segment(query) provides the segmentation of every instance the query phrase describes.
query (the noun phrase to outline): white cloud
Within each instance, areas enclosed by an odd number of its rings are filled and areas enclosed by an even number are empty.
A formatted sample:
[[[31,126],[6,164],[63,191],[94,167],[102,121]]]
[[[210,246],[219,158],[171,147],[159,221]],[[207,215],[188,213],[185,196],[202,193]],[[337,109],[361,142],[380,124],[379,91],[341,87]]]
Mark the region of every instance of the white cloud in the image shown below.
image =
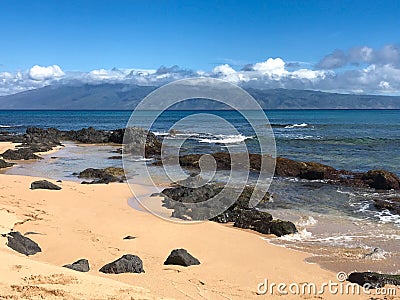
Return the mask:
[[[212,71],[212,73],[217,77],[234,83],[238,83],[244,78],[239,73],[227,64],[223,64],[223,65],[216,66]]]
[[[390,83],[386,81],[382,81],[379,83],[379,87],[385,90],[387,90],[391,88],[390,85]]]
[[[310,80],[323,79],[325,78],[327,72],[323,71],[316,71],[308,69],[301,69],[291,72],[292,75],[300,79],[306,79]]]
[[[313,69],[305,64],[295,64],[286,62],[281,58],[268,58],[264,61],[254,63],[238,70],[227,64],[218,65],[210,71],[201,71],[182,69],[177,66],[168,67],[162,66],[157,69],[134,69],[130,68],[122,69],[98,69],[87,72],[64,72],[58,65],[48,66],[35,66],[24,72],[0,72],[0,95],[11,94],[31,89],[38,88],[55,83],[64,84],[72,82],[78,82],[91,84],[110,83],[119,83],[143,85],[161,85],[175,80],[192,77],[210,77],[223,79],[242,86],[266,89],[271,88],[304,89],[320,90],[330,92],[379,94],[400,94],[400,50],[392,45],[388,45],[379,50],[366,47],[353,48],[350,52],[336,51],[334,55],[328,55],[324,62],[324,66],[331,66],[347,64],[351,61],[353,65],[347,68],[332,70],[328,70],[324,67]],[[364,62],[356,66],[356,62]]]
[[[64,76],[65,74],[58,65],[54,65],[45,67],[37,65],[34,65],[29,71],[29,77],[33,80],[40,81],[52,79]]]
[[[283,76],[288,74],[288,73],[285,69],[285,62],[280,58],[268,58],[266,61],[257,63],[253,65],[253,70],[258,72],[263,75],[267,75],[271,77],[272,78],[278,79]]]

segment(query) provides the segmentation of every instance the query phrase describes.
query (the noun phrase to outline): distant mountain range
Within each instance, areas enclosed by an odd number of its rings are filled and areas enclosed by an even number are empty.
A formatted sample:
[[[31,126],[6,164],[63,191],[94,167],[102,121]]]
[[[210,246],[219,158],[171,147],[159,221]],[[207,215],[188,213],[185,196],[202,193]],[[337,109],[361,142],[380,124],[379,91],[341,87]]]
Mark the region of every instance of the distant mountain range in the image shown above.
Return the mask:
[[[0,109],[5,109],[68,110],[90,109],[105,110],[132,110],[139,101],[157,87],[151,86],[143,86],[123,84],[106,84],[92,84],[52,85],[37,89],[0,97]],[[306,90],[268,89],[263,90],[251,88],[245,89],[257,100],[263,109],[400,109],[400,96],[385,96],[330,93]],[[210,105],[210,101],[198,100],[191,100],[177,105],[174,109],[222,109],[221,105]]]

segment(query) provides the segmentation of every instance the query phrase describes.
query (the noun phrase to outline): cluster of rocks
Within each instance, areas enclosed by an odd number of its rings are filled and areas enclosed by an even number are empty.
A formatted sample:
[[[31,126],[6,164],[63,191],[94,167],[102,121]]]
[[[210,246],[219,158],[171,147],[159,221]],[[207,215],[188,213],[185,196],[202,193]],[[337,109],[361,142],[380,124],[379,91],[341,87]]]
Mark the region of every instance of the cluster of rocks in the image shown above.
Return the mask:
[[[82,184],[107,184],[113,182],[124,182],[125,178],[125,176],[124,169],[119,167],[106,167],[108,168],[100,169],[92,168],[88,168],[79,173],[80,174],[75,173],[72,175],[78,175],[79,178],[91,179],[95,179],[94,180],[90,181],[83,181]]]
[[[298,232],[297,228],[292,222],[275,219],[267,212],[261,210],[270,199],[270,195],[263,193],[257,207],[253,207],[249,204],[252,194],[261,192],[247,185],[242,192],[229,188],[225,188],[217,184],[208,184],[198,187],[179,186],[164,189],[160,195],[164,196],[163,202],[163,206],[170,209],[173,209],[172,216],[173,217],[185,220],[203,220],[208,219],[220,223],[233,223],[233,226],[240,228],[249,229],[265,234],[273,234],[277,236],[281,236]],[[207,200],[214,198],[211,203],[205,204]],[[236,201],[232,203],[232,199],[236,199]],[[201,207],[195,205],[201,203]]]
[[[130,254],[126,254],[119,258],[109,263],[100,268],[100,272],[108,274],[133,273],[145,273],[143,262],[139,256]],[[348,281],[354,283],[365,286],[367,283],[369,288],[382,288],[387,284],[400,286],[400,275],[394,275],[382,274],[371,272],[352,272],[347,279]],[[7,246],[16,251],[27,256],[36,254],[42,251],[37,243],[17,231],[11,231],[10,233],[1,235],[7,238]],[[200,261],[189,253],[186,249],[173,249],[163,264],[165,265],[177,265],[186,267],[194,265],[199,265]],[[62,266],[79,272],[88,272],[90,269],[89,261],[86,259],[80,259],[72,263]]]
[[[48,151],[57,146],[62,145],[60,141],[70,141],[88,144],[100,144],[109,143],[124,144],[124,151],[126,154],[141,155],[148,157],[160,154],[161,150],[161,143],[154,134],[141,128],[135,127],[125,129],[107,130],[97,130],[92,127],[75,130],[64,131],[53,128],[46,129],[34,127],[27,128],[25,135],[20,135],[12,134],[5,132],[0,133],[0,141],[7,141],[21,144],[14,150],[9,149],[0,155],[5,159],[10,160],[20,160],[41,159],[35,153]]]
[[[275,161],[275,176],[280,177],[294,177],[311,180],[326,180],[327,182],[345,186],[362,187],[367,187],[382,190],[400,190],[400,179],[394,174],[385,170],[371,170],[365,173],[360,173],[343,170],[338,170],[330,166],[314,162],[301,162],[286,158],[278,157]],[[250,171],[262,172],[270,169],[273,164],[273,159],[267,155],[263,157],[259,154],[233,154],[237,156],[235,158],[225,151],[211,154],[214,158],[217,166],[217,170],[230,170],[232,167],[239,171],[241,167],[252,170]],[[190,154],[179,157],[179,162],[182,167],[195,170],[199,170],[199,162],[202,154]],[[238,165],[232,166],[231,159],[240,163],[246,161],[245,156],[249,161],[249,165]],[[158,165],[162,164],[161,160],[158,160],[153,164]],[[163,162],[169,164],[168,159]],[[264,160],[264,165],[262,165],[262,157]]]
[[[118,259],[107,264],[100,268],[100,272],[109,274],[132,273],[144,273],[143,262],[137,255],[127,254]],[[7,238],[7,246],[16,251],[27,256],[36,254],[42,251],[37,243],[17,231],[11,231],[10,233],[1,235]],[[184,249],[174,249],[167,258],[164,263],[164,265],[177,265],[184,266],[199,265],[200,261],[189,253]],[[82,272],[88,272],[90,269],[89,261],[86,259],[80,259],[72,263],[64,265],[63,267]]]
[[[392,173],[385,170],[372,170],[362,173],[343,170],[338,170],[330,166],[314,162],[301,162],[282,157],[278,157],[274,162],[272,158],[267,156],[262,157],[260,154],[233,154],[237,157],[232,157],[228,152],[219,152],[211,154],[215,159],[217,170],[229,170],[233,169],[238,170],[242,169],[257,172],[271,171],[275,162],[275,176],[280,177],[293,177],[310,180],[323,180],[327,183],[341,186],[345,186],[359,188],[372,188],[378,190],[400,190],[400,181],[399,177]],[[373,199],[375,208],[382,210],[388,210],[393,213],[400,214],[400,197],[388,197],[383,194],[377,199]],[[199,162],[202,154],[190,154],[179,157],[179,162],[181,166],[190,170],[199,170]],[[168,164],[171,162],[167,159],[162,162],[158,160],[154,162],[155,165]],[[184,214],[184,210],[178,207],[177,216]],[[232,161],[239,163],[232,165]],[[243,162],[249,161],[247,165]],[[262,158],[264,161],[262,165]]]

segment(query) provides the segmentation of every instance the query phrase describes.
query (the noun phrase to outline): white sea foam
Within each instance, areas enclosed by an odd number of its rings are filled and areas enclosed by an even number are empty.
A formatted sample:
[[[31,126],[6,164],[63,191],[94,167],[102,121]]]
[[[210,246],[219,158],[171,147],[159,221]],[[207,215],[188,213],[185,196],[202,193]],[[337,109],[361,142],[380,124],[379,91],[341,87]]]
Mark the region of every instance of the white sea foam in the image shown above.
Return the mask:
[[[199,139],[199,142],[201,143],[205,143],[224,144],[234,144],[243,142],[246,140],[252,138],[241,134],[238,135],[216,135],[212,137],[214,138],[203,138]]]
[[[303,216],[296,222],[296,226],[297,225],[301,227],[304,227],[316,225],[319,222],[316,219],[311,216]]]
[[[287,129],[300,128],[308,127],[310,125],[306,123],[302,123],[300,124],[296,124],[288,125],[283,128]]]
[[[24,125],[0,125],[0,128],[10,128],[21,127]]]
[[[375,248],[369,253],[365,254],[364,258],[368,260],[383,260],[390,256],[390,253],[389,253],[384,250],[380,248]]]
[[[157,136],[167,136],[170,134],[167,132],[160,132],[154,131],[153,134]]]
[[[384,210],[382,211],[376,212],[375,217],[376,217],[383,223],[393,223],[397,225],[400,225],[400,216],[395,214],[393,214],[388,210]]]
[[[279,240],[293,242],[299,241],[303,241],[311,238],[312,237],[312,233],[307,231],[306,229],[303,229],[298,232],[293,234],[285,235],[278,238]]]

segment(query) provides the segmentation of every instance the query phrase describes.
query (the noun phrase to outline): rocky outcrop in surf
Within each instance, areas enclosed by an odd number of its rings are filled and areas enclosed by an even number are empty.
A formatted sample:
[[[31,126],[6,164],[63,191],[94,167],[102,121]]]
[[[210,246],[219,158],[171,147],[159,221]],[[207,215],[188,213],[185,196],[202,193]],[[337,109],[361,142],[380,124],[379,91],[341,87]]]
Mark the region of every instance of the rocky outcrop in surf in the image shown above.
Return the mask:
[[[278,157],[275,161],[275,176],[280,177],[293,177],[310,180],[324,180],[328,183],[346,186],[387,190],[393,189],[400,190],[400,179],[394,174],[388,171],[382,170],[372,170],[365,173],[354,172],[343,170],[338,170],[330,166],[315,162],[301,162],[286,158]],[[250,170],[256,172],[270,171],[274,163],[273,158],[266,156],[264,158],[264,165],[262,165],[262,156],[259,154],[235,154],[234,158],[227,152],[211,153],[216,162],[217,170],[229,170],[233,168],[237,170],[241,168]],[[199,162],[202,154],[190,154],[179,157],[179,162],[181,166],[188,169],[199,170]],[[249,165],[239,165],[245,161],[248,155]],[[240,163],[236,165],[232,165],[231,159]],[[160,165],[163,163],[159,160],[153,164]],[[171,162],[167,159],[163,162],[167,164]]]
[[[270,194],[263,194],[261,199],[256,208],[251,207],[250,200],[253,193],[261,193],[261,191],[255,191],[253,187],[246,186],[242,192],[227,188],[223,191],[224,187],[217,184],[207,184],[200,187],[194,187],[180,186],[164,189],[161,194],[164,198],[163,205],[169,209],[173,209],[172,216],[173,217],[185,220],[203,220],[209,216],[215,216],[209,219],[219,223],[233,223],[234,227],[249,229],[265,234],[273,234],[280,236],[297,232],[296,226],[292,223],[288,221],[274,220],[271,214],[261,210],[270,199]],[[198,207],[192,204],[203,203],[213,197],[212,204]],[[232,205],[232,199],[237,199]]]
[[[82,184],[107,184],[113,182],[123,182],[125,179],[124,170],[123,168],[115,167],[108,167],[104,169],[88,168],[78,174],[74,173],[73,175],[78,175],[78,178],[93,179],[95,179],[91,181],[83,181]]]
[[[374,203],[374,207],[378,209],[379,210],[387,210],[391,212],[392,213],[400,215],[400,197],[385,197],[387,198],[377,199],[373,199]]]
[[[123,144],[124,154],[140,155],[148,157],[161,154],[161,143],[153,133],[138,127],[134,127],[125,129],[107,130],[97,130],[92,127],[75,130],[64,131],[53,128],[46,129],[34,127],[28,127],[24,135],[19,135],[4,133],[0,133],[0,141],[7,141],[17,143],[21,143],[16,150],[8,150],[2,154],[4,159],[15,160],[19,160],[40,159],[35,153],[48,151],[57,146],[62,145],[61,141],[71,141],[79,143],[92,144],[97,144],[112,143]]]

